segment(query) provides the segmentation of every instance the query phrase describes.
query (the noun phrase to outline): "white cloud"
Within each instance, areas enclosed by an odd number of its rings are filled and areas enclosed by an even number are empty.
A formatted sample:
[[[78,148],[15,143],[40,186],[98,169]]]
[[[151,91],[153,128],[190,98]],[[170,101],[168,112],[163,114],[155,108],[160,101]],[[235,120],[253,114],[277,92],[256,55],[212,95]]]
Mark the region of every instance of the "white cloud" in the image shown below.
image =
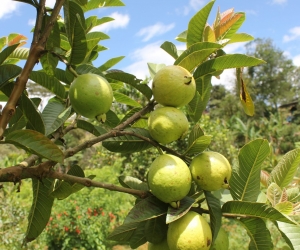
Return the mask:
[[[298,55],[293,58],[293,63],[297,66],[299,67],[300,65],[300,55]]]
[[[36,20],[34,19],[29,19],[28,21],[28,25],[31,26],[35,26]]]
[[[177,9],[177,12],[184,16],[188,15],[191,10],[197,11],[201,9],[200,8],[207,2],[204,0],[190,0],[188,3],[188,5],[181,7],[183,8]]]
[[[137,34],[137,36],[140,36],[145,37],[141,40],[145,42],[150,40],[152,37],[156,36],[161,35],[167,32],[175,27],[175,25],[174,23],[167,25],[163,25],[165,24],[159,22],[155,24],[154,25],[142,28]]]
[[[46,4],[44,4],[48,7],[52,7],[50,8],[54,7],[56,0],[46,0]]]
[[[133,74],[139,78],[144,79],[145,77],[150,75],[147,63],[153,63],[170,65],[174,63],[174,59],[167,53],[162,49],[160,47],[162,43],[161,41],[157,41],[159,42],[151,43],[143,47],[137,49],[132,53],[130,54],[128,58],[134,62],[122,70],[126,72]],[[178,47],[178,49],[184,49],[179,47]]]
[[[17,11],[18,8],[20,3],[10,0],[1,0],[0,16],[0,20],[2,18],[6,18],[10,17],[13,12]]]
[[[272,3],[275,4],[283,4],[287,2],[289,0],[273,0]]]
[[[129,23],[130,19],[129,15],[125,14],[122,14],[118,12],[114,12],[109,16],[115,19],[114,20],[110,22],[97,26],[92,29],[92,31],[98,31],[107,32],[112,29],[123,28],[127,27],[128,23]]]
[[[283,42],[289,42],[298,38],[300,38],[300,26],[297,26],[289,30],[290,35],[284,35],[283,40]]]

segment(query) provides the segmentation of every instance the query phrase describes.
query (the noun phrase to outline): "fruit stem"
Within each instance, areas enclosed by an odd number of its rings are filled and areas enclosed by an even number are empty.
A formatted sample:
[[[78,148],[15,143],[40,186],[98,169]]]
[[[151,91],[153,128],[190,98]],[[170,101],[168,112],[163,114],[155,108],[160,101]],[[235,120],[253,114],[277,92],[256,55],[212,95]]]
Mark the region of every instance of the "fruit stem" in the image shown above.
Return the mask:
[[[163,155],[164,153],[164,152],[159,146],[157,147],[156,147],[160,155]]]

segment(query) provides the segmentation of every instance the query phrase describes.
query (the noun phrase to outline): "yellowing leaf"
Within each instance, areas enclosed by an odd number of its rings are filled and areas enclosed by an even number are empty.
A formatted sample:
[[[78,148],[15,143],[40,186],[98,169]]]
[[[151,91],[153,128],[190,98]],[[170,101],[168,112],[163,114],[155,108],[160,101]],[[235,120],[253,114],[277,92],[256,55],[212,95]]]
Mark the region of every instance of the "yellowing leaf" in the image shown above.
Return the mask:
[[[246,114],[250,116],[253,116],[255,111],[254,106],[254,104],[250,95],[242,78],[241,77],[240,93],[240,97],[241,103]]]
[[[274,208],[280,212],[287,215],[291,214],[293,211],[293,203],[288,201],[284,202],[283,202],[276,204]]]
[[[227,22],[227,20],[231,18],[233,16],[234,12],[234,8],[230,8],[232,9],[229,9],[225,11],[220,14],[220,20],[221,18],[220,23],[221,24],[222,24],[226,22]]]
[[[209,25],[208,24],[205,28],[203,38],[204,41],[211,42],[215,42],[216,40],[215,34],[213,28]]]

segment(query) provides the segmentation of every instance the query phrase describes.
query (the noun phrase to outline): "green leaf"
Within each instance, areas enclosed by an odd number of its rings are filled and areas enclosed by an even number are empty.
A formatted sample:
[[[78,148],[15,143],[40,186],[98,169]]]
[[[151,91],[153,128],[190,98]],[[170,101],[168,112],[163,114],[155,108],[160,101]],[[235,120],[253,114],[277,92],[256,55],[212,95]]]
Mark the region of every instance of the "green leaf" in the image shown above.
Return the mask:
[[[299,202],[300,200],[300,188],[298,187],[293,187],[288,189],[287,190],[288,200],[295,203],[295,202]]]
[[[77,123],[77,128],[83,129],[83,130],[87,131],[96,136],[99,136],[106,133],[108,131],[102,127],[95,125],[84,120],[78,120]]]
[[[187,34],[186,38],[187,42],[187,47],[189,47],[195,43],[200,42],[202,43],[204,30],[207,22],[208,17],[215,2],[215,0],[211,1],[193,16],[190,20],[188,26]]]
[[[153,244],[157,244],[161,242],[166,239],[167,235],[167,231],[168,227],[166,223],[166,217],[164,214],[163,216],[159,216],[157,217],[146,221],[145,230],[145,234],[147,241],[153,243]]]
[[[124,224],[130,224],[143,221],[154,218],[166,214],[168,206],[166,203],[164,203],[158,199],[154,196],[150,196],[146,198],[137,203],[130,211],[124,221]]]
[[[65,108],[66,105],[56,98],[51,98],[48,102],[42,113],[43,120],[45,121],[45,135],[48,135],[52,133],[58,129],[59,127],[63,125],[66,120],[67,120],[71,113],[71,107]]]
[[[42,65],[43,69],[44,70],[46,74],[50,75],[54,75],[54,73],[56,69],[58,62],[58,58],[51,53],[49,51],[41,56],[40,61]]]
[[[162,48],[164,50],[175,59],[179,58],[178,57],[178,54],[176,46],[171,42],[167,41],[166,41],[159,47]]]
[[[5,61],[13,52],[19,45],[20,44],[15,44],[10,46],[9,46],[5,48],[5,49],[0,52],[0,65],[4,63]]]
[[[54,197],[49,196],[49,192],[52,186],[54,179],[43,179],[42,182],[36,179],[32,179],[33,196],[33,200],[32,204],[28,218],[28,225],[24,241],[26,242],[30,242],[36,239],[42,232],[46,226],[51,214],[51,210],[53,205]]]
[[[146,141],[143,140],[133,135],[124,135],[122,136],[110,138],[102,142],[103,147],[112,152],[129,153],[142,151],[147,149],[151,147],[152,145]],[[125,131],[127,131],[141,135],[147,138],[151,138],[148,130],[141,128],[126,128]]]
[[[17,48],[10,54],[9,59],[11,59],[26,60],[28,58],[30,49],[28,48],[18,48],[20,47]]]
[[[113,94],[114,97],[117,102],[120,103],[130,106],[135,107],[141,107],[141,104],[126,95],[116,91],[114,91]]]
[[[128,176],[119,176],[118,179],[120,184],[124,187],[128,188],[135,189],[143,191],[149,191],[148,185],[147,183],[140,180],[134,177]]]
[[[294,248],[292,249],[299,250],[300,248],[300,226],[298,225],[294,225],[287,223],[277,221],[278,228],[285,237],[284,237],[288,244]]]
[[[268,186],[267,191],[267,197],[268,199],[271,203],[273,207],[278,203],[281,201],[282,193],[282,191],[280,187],[275,183],[272,183]]]
[[[246,42],[251,41],[255,38],[254,37],[246,33],[237,33],[232,36],[231,37],[229,42],[227,43],[230,44],[240,42]]]
[[[239,167],[236,169],[234,169],[230,180],[230,192],[234,200],[252,201],[256,201],[258,196],[260,192],[260,178],[261,166],[264,161],[270,153],[270,149],[268,141],[263,139],[256,139],[246,144],[240,151],[238,156],[239,162]]]
[[[256,66],[266,62],[262,60],[254,57],[253,57],[242,54],[228,54],[206,61],[199,66],[195,71],[193,75],[195,79],[195,80],[204,75],[211,74],[212,74],[217,71],[232,68],[241,68],[245,67]]]
[[[197,90],[195,95],[191,102],[188,105],[188,113],[193,120],[195,122],[199,121],[200,117],[201,119],[202,114],[206,107],[210,97],[210,93],[212,88],[211,79],[211,75],[209,75],[196,79],[196,88]]]
[[[125,6],[125,5],[122,1],[118,0],[90,0],[87,5],[83,6],[82,7],[85,12],[88,11],[99,8],[104,7]]]
[[[240,18],[235,22],[225,34],[222,38],[223,39],[231,39],[235,35],[237,31],[242,25],[245,20],[246,19],[245,14],[244,12],[238,12],[234,14],[237,15],[241,14]]]
[[[274,208],[269,206],[264,203],[251,202],[241,201],[228,201],[223,205],[222,209],[222,213],[226,213],[233,214],[238,217],[242,217],[246,216],[255,218],[268,219],[274,221],[279,221],[293,224],[297,224],[295,222],[286,216],[282,214]]]
[[[278,186],[282,188],[288,186],[293,179],[296,172],[300,163],[300,150],[299,148],[290,151],[283,156],[278,163],[271,172],[270,175],[269,182],[275,182]]]
[[[276,209],[283,214],[289,215],[293,213],[293,211],[294,207],[292,202],[288,201],[283,201],[285,202],[281,202],[275,205],[274,208]]]
[[[188,212],[192,206],[196,201],[196,200],[191,197],[186,196],[181,200],[178,208],[174,208],[171,206],[168,207],[166,222],[167,224],[171,223],[176,220],[180,218]]]
[[[151,78],[153,79],[156,73],[161,69],[167,65],[163,64],[159,64],[151,63],[147,63]]]
[[[115,65],[122,60],[125,56],[121,56],[113,58],[112,58],[107,61],[99,67],[98,68],[99,70],[104,71],[108,70],[109,69]]]
[[[74,77],[69,71],[65,71],[59,68],[56,68],[54,76],[55,76],[55,78],[64,83],[70,85],[74,78]]]
[[[141,92],[148,100],[150,100],[152,96],[152,91],[150,87],[146,84],[142,84],[140,79],[137,79],[134,75],[120,71],[116,72],[114,72],[106,74],[105,77],[108,78],[115,80],[120,81],[127,84]]]
[[[184,155],[188,154],[189,155],[198,154],[202,152],[206,149],[207,149],[211,142],[212,136],[207,136],[203,135],[195,140],[184,153]]]
[[[178,57],[174,63],[174,65],[178,65],[183,67],[187,69],[187,70],[191,72],[192,71],[200,64],[204,61],[213,53],[222,47],[220,44],[207,42],[197,42],[189,47]]]
[[[18,130],[11,133],[6,136],[5,141],[6,143],[10,143],[16,145],[14,146],[20,147],[26,150],[43,158],[49,159],[50,160],[56,162],[62,163],[64,158],[63,152],[59,149],[57,145],[55,144],[48,138],[44,135],[36,131],[26,129],[24,130]]]
[[[213,242],[215,241],[222,223],[222,212],[221,207],[220,200],[214,196],[214,195],[207,191],[204,191],[206,199],[207,204],[209,209],[210,219],[210,226],[212,230],[213,238]]]
[[[186,30],[182,32],[175,38],[177,41],[186,43],[187,39],[187,30]]]
[[[0,89],[1,89],[11,80],[15,78],[21,73],[22,69],[22,68],[16,65],[10,64],[3,64],[5,65],[0,65]]]
[[[127,243],[133,235],[133,234],[137,228],[140,222],[136,222],[132,223],[129,223],[123,224],[120,226],[114,229],[112,233],[108,235],[108,239],[111,240]]]
[[[87,29],[84,31],[87,33],[93,28],[97,26],[114,20],[114,18],[110,17],[103,17],[98,19],[97,16],[91,16],[87,18],[86,17],[85,21]]]
[[[32,71],[30,74],[29,78],[36,83],[44,87],[49,90],[56,95],[61,98],[65,98],[65,90],[64,86],[60,83],[58,79],[57,79],[53,76],[48,75],[44,72],[38,71]]]
[[[143,108],[137,107],[130,109],[124,116],[120,121],[119,124],[123,123],[125,121],[137,112],[138,112]]]
[[[243,225],[247,231],[248,234],[250,238],[250,242],[249,249],[252,250],[271,250],[273,249],[273,245],[271,236],[269,231],[265,223],[262,219],[258,218],[242,218],[240,220]]]
[[[191,131],[189,135],[188,142],[188,147],[191,147],[198,138],[204,135],[204,133],[199,124],[195,124]]]
[[[146,222],[142,221],[144,222],[140,222],[137,227],[130,239],[129,242],[130,247],[133,249],[135,249],[147,242],[147,240],[145,236],[145,226]]]
[[[23,92],[21,99],[21,106],[23,113],[27,119],[27,128],[34,130],[43,134],[45,134],[45,124],[40,112],[38,110],[34,103],[33,103],[31,99],[29,99]]]
[[[76,69],[76,71],[79,75],[83,74],[92,73],[97,74],[103,77],[105,77],[102,72],[103,71],[101,71],[97,68],[89,64],[83,64],[79,65]]]
[[[120,121],[120,120],[117,115],[117,114],[112,111],[113,110],[109,110],[106,114],[106,120],[104,124],[104,125],[108,126],[112,128],[118,125]]]

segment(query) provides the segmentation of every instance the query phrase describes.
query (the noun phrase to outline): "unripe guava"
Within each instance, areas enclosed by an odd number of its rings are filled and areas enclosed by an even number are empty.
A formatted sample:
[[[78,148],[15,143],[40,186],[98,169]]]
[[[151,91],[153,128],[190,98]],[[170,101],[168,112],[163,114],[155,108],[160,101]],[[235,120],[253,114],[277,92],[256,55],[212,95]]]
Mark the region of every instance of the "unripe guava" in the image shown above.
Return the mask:
[[[196,86],[195,81],[193,77],[189,71],[182,67],[177,65],[171,65],[163,68],[158,71],[155,75],[153,79],[152,86],[153,95],[155,100],[160,104],[167,106],[179,107],[188,104],[193,98],[195,94],[196,90]]]
[[[212,241],[212,234],[211,229],[209,225],[205,219],[199,214],[193,211],[188,211],[185,215],[171,223],[169,225],[167,236],[167,240],[170,250],[207,250],[210,248]]]
[[[188,193],[191,187],[191,181],[192,179],[190,171],[188,167],[184,161],[178,157],[170,154],[164,154],[157,157],[152,163],[149,169],[148,176],[147,176],[149,188],[153,195],[157,197],[160,200],[166,203],[169,203],[183,199]]]
[[[216,239],[210,249],[211,250],[228,250],[229,248],[229,241],[228,236],[225,230],[221,227],[216,238]]]
[[[221,154],[217,152],[209,151],[205,151],[195,157],[192,161],[190,165],[190,169],[192,174],[193,179],[200,188],[204,190],[211,191],[220,190],[218,189],[224,188],[224,189],[229,187],[229,181],[231,177],[232,168],[230,164],[226,158]]]
[[[187,132],[189,125],[187,118],[184,113],[180,110],[176,108],[172,107],[160,107],[150,113],[148,120],[148,127],[150,135],[154,139],[158,142],[163,144],[167,144],[174,141],[179,139]]]
[[[95,74],[89,73],[77,76],[72,83],[69,90],[69,96],[71,104],[74,110],[79,114],[85,117],[92,119],[102,115],[109,111],[112,104],[113,98],[113,93],[112,89],[110,85],[105,78]]]
[[[168,246],[167,240],[162,241],[161,243],[155,244],[149,242],[148,245],[148,250],[170,250],[170,248]]]

